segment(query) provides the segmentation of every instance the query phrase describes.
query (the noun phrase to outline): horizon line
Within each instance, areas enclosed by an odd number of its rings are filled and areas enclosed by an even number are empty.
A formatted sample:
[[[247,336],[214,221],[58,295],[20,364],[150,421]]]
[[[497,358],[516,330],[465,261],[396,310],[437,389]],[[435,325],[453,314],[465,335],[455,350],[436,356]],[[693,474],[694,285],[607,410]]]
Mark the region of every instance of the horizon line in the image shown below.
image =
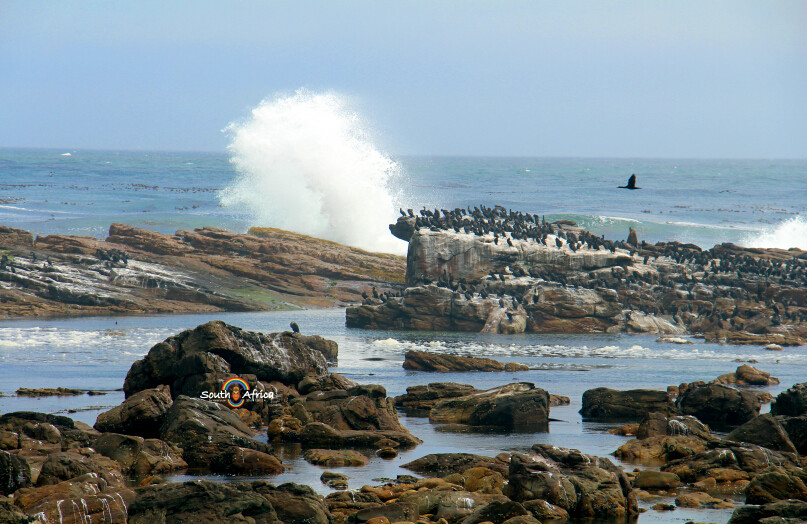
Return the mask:
[[[807,157],[752,157],[688,156],[645,156],[639,155],[617,156],[587,155],[556,155],[502,154],[412,153],[396,154],[384,153],[392,158],[416,158],[420,157],[445,158],[494,159],[581,159],[604,160],[736,160],[759,161],[769,160],[784,161],[807,161]],[[227,150],[175,149],[124,149],[69,147],[10,146],[0,146],[0,151],[18,150],[29,151],[67,152],[71,153],[80,151],[92,153],[141,153],[186,154],[206,154],[227,155]]]

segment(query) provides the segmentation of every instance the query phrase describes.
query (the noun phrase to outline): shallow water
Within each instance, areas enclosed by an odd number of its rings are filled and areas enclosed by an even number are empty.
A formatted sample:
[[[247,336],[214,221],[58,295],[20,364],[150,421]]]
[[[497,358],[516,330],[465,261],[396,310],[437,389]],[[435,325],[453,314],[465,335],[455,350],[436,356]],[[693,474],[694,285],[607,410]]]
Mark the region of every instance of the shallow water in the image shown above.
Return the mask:
[[[569,396],[572,405],[552,408],[548,433],[478,433],[446,431],[425,419],[401,415],[401,421],[425,443],[388,461],[372,456],[368,466],[361,468],[330,468],[350,474],[349,488],[355,489],[367,484],[378,484],[374,479],[412,473],[399,466],[429,453],[460,451],[494,456],[503,451],[527,451],[534,443],[549,443],[604,457],[629,439],[605,432],[614,424],[583,422],[578,413],[583,391],[600,385],[617,389],[648,388],[663,389],[667,386],[697,380],[708,380],[735,370],[739,361],[756,360],[754,365],[780,378],[781,385],[759,388],[775,395],[792,384],[807,380],[807,347],[791,348],[774,352],[751,346],[705,344],[696,338],[691,345],[659,343],[653,335],[485,335],[470,333],[413,332],[349,329],[344,326],[344,309],[281,312],[235,313],[167,316],[105,317],[58,320],[0,321],[0,391],[9,396],[19,387],[67,387],[109,390],[120,388],[131,363],[146,354],[151,345],[180,331],[217,318],[246,329],[268,332],[287,329],[291,319],[299,323],[304,333],[319,334],[339,342],[339,363],[331,369],[359,382],[382,384],[391,396],[403,394],[407,386],[443,381],[468,383],[483,389],[517,381],[532,382],[552,393]],[[487,357],[527,364],[532,370],[513,373],[433,373],[405,371],[401,366],[405,352],[412,349]],[[33,399],[10,396],[0,397],[0,412],[28,410],[61,413],[93,425],[98,413],[123,401],[122,391],[111,391],[106,395]],[[310,465],[300,457],[298,446],[278,446],[278,452],[288,471],[270,478],[275,483],[290,481],[306,483],[324,495],[331,491],[318,480],[324,468]],[[671,522],[691,520],[728,521],[731,510],[680,510],[668,514],[649,511],[641,515],[639,522]],[[223,482],[234,477],[214,476]],[[660,500],[652,500],[641,505],[650,506]]]

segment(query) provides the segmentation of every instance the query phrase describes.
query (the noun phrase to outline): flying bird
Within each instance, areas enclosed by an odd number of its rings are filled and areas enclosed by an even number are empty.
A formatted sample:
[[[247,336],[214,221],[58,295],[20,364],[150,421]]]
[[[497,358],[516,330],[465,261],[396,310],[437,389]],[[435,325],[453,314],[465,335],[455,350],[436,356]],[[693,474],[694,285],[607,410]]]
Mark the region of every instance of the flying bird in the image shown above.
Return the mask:
[[[627,185],[625,186],[618,186],[618,188],[623,188],[633,190],[638,189],[642,189],[636,186],[636,175],[632,174],[628,181]]]

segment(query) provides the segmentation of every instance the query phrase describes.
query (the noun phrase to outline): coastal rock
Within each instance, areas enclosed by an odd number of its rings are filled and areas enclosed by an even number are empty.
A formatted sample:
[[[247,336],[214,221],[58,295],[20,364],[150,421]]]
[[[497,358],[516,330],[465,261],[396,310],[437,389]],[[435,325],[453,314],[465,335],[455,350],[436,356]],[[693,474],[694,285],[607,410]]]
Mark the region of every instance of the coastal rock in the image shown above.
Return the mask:
[[[302,427],[298,434],[293,437],[290,441],[297,441],[309,446],[327,447],[336,449],[357,448],[371,448],[380,439],[389,439],[398,443],[403,448],[407,449],[419,445],[422,441],[407,431],[377,430],[338,430],[322,422],[310,422]]]
[[[437,454],[430,454],[401,466],[406,469],[422,474],[441,475],[456,473],[460,474],[469,469],[479,467],[489,469],[506,476],[509,469],[509,455],[505,455],[502,459],[466,453],[439,453]]]
[[[90,448],[85,448],[80,450],[67,451],[50,454],[41,466],[37,482],[37,486],[43,486],[60,483],[62,481],[70,480],[83,475],[92,474],[102,478],[110,487],[124,486],[124,479],[117,462],[94,451]]]
[[[133,394],[122,403],[108,411],[99,414],[94,428],[102,432],[112,432],[149,438],[157,437],[165,415],[173,403],[168,385],[160,385],[155,388],[146,389]]]
[[[795,384],[785,391],[779,394],[771,406],[771,413],[774,415],[779,415],[796,416],[807,415],[807,382]]]
[[[807,415],[803,415],[798,417],[787,417],[779,416],[777,419],[783,427],[788,437],[795,447],[797,452],[803,456],[807,455]]]
[[[740,425],[757,416],[761,407],[761,403],[757,395],[749,391],[742,391],[720,384],[691,383],[687,388],[677,399],[676,404],[682,414],[691,415],[708,424],[720,427],[728,427]]]
[[[504,493],[515,501],[541,499],[565,509],[572,518],[624,519],[638,513],[637,500],[625,473],[607,459],[583,454],[576,450],[541,444],[532,447],[532,455],[513,454],[509,470],[509,482]]]
[[[531,514],[524,506],[516,502],[510,501],[500,502],[494,501],[476,510],[461,521],[461,524],[480,524],[484,522],[490,522],[494,524],[501,524],[514,517],[527,516]]]
[[[663,413],[658,413],[654,412],[649,414],[639,425],[636,432],[637,439],[644,439],[652,437],[667,436],[689,435],[706,440],[711,439],[711,433],[708,427],[702,423],[697,418],[690,416],[668,416]]]
[[[298,334],[297,337],[302,343],[322,353],[327,361],[335,362],[338,358],[338,345],[335,341],[324,338],[318,335],[302,335]]]
[[[677,488],[681,483],[679,477],[673,473],[650,470],[641,470],[636,476],[632,484],[638,488],[648,490],[667,490]]]
[[[158,439],[145,439],[141,437],[124,435],[113,433],[105,433],[97,438],[92,447],[101,454],[114,460],[120,465],[124,472],[129,472],[139,475],[168,473],[172,471],[186,468],[187,464],[181,457],[182,450]]]
[[[400,424],[394,406],[394,400],[386,395],[386,390],[380,385],[356,385],[346,390],[339,390],[317,391],[310,393],[302,400],[302,405],[313,421],[325,423],[337,430],[351,430],[408,432],[404,426]]]
[[[127,398],[137,392],[164,384],[170,386],[174,398],[188,389],[202,376],[219,373],[234,375],[250,374],[256,376],[257,380],[269,382],[277,380],[285,384],[296,384],[307,375],[320,376],[327,374],[327,365],[321,352],[310,347],[289,332],[266,334],[246,331],[219,321],[212,321],[169,338],[153,347],[145,358],[134,363],[127,374],[124,387]]]
[[[18,489],[28,486],[32,484],[30,466],[26,461],[15,454],[0,450],[0,494],[7,495],[14,493]]]
[[[797,453],[795,446],[791,441],[787,433],[778,420],[773,416],[769,414],[764,414],[750,420],[741,426],[730,432],[726,437],[727,440],[731,440],[739,442],[747,442],[759,445],[766,448],[784,452]]]
[[[507,430],[524,431],[547,430],[549,415],[549,394],[544,390],[536,387],[530,383],[517,383],[471,394],[466,396],[441,400],[430,412],[429,419],[431,423],[454,424],[466,424],[472,426],[490,426],[502,428]]]
[[[641,420],[653,412],[671,414],[676,412],[675,406],[670,399],[666,391],[662,391],[642,389],[621,391],[601,387],[585,391],[582,398],[582,407],[580,412],[584,419],[609,421],[624,420]]]
[[[103,477],[93,473],[87,473],[54,484],[20,489],[15,494],[13,503],[28,515],[37,516],[45,522],[57,522],[65,524],[83,524],[89,522],[106,522],[114,524],[127,524],[127,507],[133,502],[135,495],[133,491],[118,484],[111,484]]]
[[[404,502],[397,502],[361,509],[354,514],[355,522],[362,523],[368,522],[374,519],[386,519],[387,522],[413,522],[417,520],[419,515],[415,504]]]
[[[771,377],[770,373],[765,372],[746,364],[738,367],[735,372],[719,376],[714,382],[727,385],[750,386],[758,386],[775,385],[779,384],[779,379],[775,377]]]
[[[436,519],[444,519],[451,522],[457,522],[468,516],[477,509],[493,502],[507,502],[507,498],[502,495],[476,493],[450,488],[442,487],[420,489],[402,494],[398,501],[413,504],[420,515],[430,514]]]
[[[438,372],[463,371],[505,371],[505,365],[493,359],[439,354],[427,352],[410,350],[406,352],[403,368],[407,370],[420,371],[434,371]]]
[[[304,453],[305,460],[314,465],[330,467],[360,466],[364,466],[369,463],[369,459],[365,456],[355,451],[347,450],[308,449]]]
[[[725,500],[718,499],[704,492],[692,492],[690,493],[683,493],[677,496],[675,500],[675,504],[680,507],[695,508],[724,509],[734,508],[735,505]]]
[[[807,475],[803,468],[787,468],[779,466],[771,466],[752,478],[745,491],[747,504],[765,504],[782,500],[794,499],[807,501],[807,486],[805,482]]]
[[[428,411],[442,399],[460,397],[477,391],[474,386],[467,384],[462,384],[450,382],[441,382],[407,387],[406,394],[395,397],[395,403],[396,407],[412,410],[423,410]]]
[[[685,334],[685,329],[672,323],[666,319],[636,311],[631,311],[626,314],[625,323],[625,330],[630,333],[646,333],[651,334],[674,335]]]
[[[763,522],[773,524],[795,523],[807,521],[807,502],[798,500],[787,500],[761,505],[746,505],[737,507],[729,520],[728,524],[757,524]]]

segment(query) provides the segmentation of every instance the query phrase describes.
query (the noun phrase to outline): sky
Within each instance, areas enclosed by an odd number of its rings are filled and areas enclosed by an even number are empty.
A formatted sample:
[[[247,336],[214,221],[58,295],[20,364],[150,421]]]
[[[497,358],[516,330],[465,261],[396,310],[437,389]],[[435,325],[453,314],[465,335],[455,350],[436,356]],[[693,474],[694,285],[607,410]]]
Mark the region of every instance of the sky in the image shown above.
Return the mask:
[[[244,119],[262,99],[303,89],[341,93],[368,123],[377,144],[391,155],[451,155],[698,158],[807,158],[807,2],[801,1],[531,1],[241,1],[237,2],[121,0],[52,2],[0,0],[0,147],[224,151],[229,137],[221,131],[231,122]]]

